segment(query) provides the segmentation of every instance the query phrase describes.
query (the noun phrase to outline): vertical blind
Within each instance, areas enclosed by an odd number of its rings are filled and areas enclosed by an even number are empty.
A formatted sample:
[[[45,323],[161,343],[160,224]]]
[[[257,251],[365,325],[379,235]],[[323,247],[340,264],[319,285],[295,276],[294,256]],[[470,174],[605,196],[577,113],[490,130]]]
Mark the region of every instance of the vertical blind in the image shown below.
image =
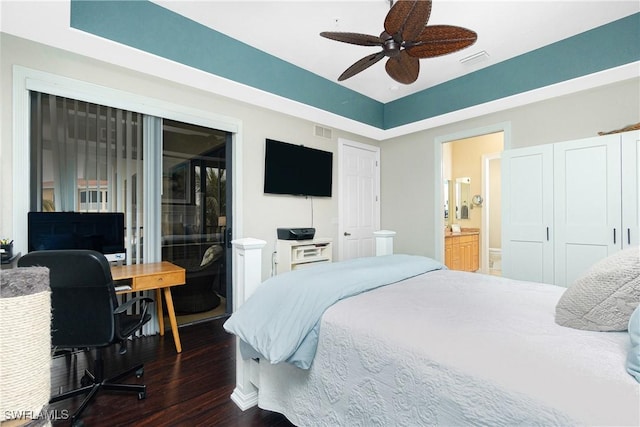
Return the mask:
[[[47,94],[32,92],[32,136],[31,211],[125,212],[127,263],[143,262],[139,238],[142,234],[144,209],[143,138],[142,114]]]
[[[43,93],[31,92],[31,143],[30,202],[32,211],[121,212],[125,213],[125,245],[127,253],[127,264],[144,263],[143,236],[145,213],[145,205],[150,206],[158,202],[157,198],[145,197],[144,190],[147,186],[153,196],[155,185],[145,186],[144,146],[159,150],[162,141],[143,141],[143,119],[157,127],[161,119],[143,116],[139,113]],[[148,334],[158,332],[157,319],[143,326],[142,334]],[[159,260],[151,250],[146,262]],[[157,227],[152,220],[152,227]]]

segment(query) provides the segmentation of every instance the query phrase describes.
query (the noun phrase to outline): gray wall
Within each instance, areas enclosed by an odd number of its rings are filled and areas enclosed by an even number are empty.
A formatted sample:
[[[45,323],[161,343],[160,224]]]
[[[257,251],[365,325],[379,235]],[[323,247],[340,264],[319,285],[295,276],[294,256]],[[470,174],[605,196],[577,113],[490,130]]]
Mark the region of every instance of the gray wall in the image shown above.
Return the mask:
[[[434,143],[442,137],[507,122],[511,128],[510,148],[517,148],[595,136],[598,132],[619,129],[640,121],[640,79],[633,79],[482,116],[384,141],[381,145],[381,185],[382,197],[381,228],[395,230],[397,234],[394,250],[400,252],[436,256],[436,245],[442,245],[436,239],[434,223],[435,209],[441,203],[436,199],[434,167],[442,160],[434,158]]]
[[[264,138],[271,138],[334,152],[334,197],[313,199],[313,217],[318,236],[337,239],[338,200],[337,195],[337,161],[336,154],[339,138],[376,145],[377,141],[335,129],[330,140],[314,136],[314,123],[271,110],[261,108],[162,79],[12,36],[2,33],[0,37],[1,110],[0,151],[0,236],[26,241],[26,236],[14,236],[12,228],[12,173],[13,169],[12,160],[12,66],[17,65],[136,94],[236,119],[242,121],[243,162],[241,166],[243,173],[243,237],[254,237],[268,241],[263,254],[263,273],[268,274],[271,267],[271,252],[275,250],[276,228],[286,226],[311,227],[311,200],[303,197],[268,195],[263,194],[264,152]]]
[[[199,89],[19,38],[2,33],[0,37],[0,116],[2,125],[0,133],[0,236],[26,240],[26,236],[14,236],[12,232],[12,68],[14,64],[202,110],[234,118],[242,122],[244,152],[243,163],[243,235],[262,239],[268,242],[263,258],[263,270],[267,275],[271,265],[271,253],[275,246],[275,229],[279,226],[309,226],[311,219],[311,201],[303,198],[263,195],[262,188],[264,138],[272,138],[336,152],[338,137],[381,146],[381,228],[398,231],[395,251],[435,256],[436,243],[434,238],[435,188],[434,168],[441,160],[434,158],[434,141],[444,136],[506,122],[510,123],[512,132],[511,147],[520,147],[592,136],[599,131],[615,129],[640,121],[640,78],[478,117],[380,142],[334,128],[333,138],[329,140],[313,136],[313,122],[227,98]],[[314,199],[314,222],[318,236],[337,238],[338,199],[334,197],[330,199]]]

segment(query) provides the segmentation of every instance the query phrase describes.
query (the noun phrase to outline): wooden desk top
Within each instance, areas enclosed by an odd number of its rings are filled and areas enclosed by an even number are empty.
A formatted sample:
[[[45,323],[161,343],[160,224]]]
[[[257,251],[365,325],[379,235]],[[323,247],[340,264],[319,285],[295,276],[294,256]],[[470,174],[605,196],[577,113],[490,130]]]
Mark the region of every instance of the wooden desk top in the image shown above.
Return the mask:
[[[111,271],[113,280],[119,280],[130,279],[136,277],[161,274],[184,271],[184,268],[178,266],[166,261],[161,262],[114,266],[111,267]]]
[[[137,264],[111,267],[111,271],[113,280],[117,281],[129,279],[133,281],[132,286],[133,290],[154,289],[171,286],[180,285],[185,283],[185,269],[166,261],[161,262]]]

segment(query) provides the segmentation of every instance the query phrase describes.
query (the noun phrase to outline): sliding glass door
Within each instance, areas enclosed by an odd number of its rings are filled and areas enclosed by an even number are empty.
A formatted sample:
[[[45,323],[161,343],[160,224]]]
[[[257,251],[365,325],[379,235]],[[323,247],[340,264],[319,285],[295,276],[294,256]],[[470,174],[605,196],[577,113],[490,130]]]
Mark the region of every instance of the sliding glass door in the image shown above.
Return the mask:
[[[228,181],[227,164],[227,147],[231,135],[226,132],[164,119],[163,126],[162,180],[162,259],[186,268],[186,285],[173,288],[172,293],[179,323],[184,324],[218,316],[226,313],[227,286],[226,275],[228,260],[225,242],[225,232],[230,222],[230,207],[226,197]]]
[[[225,236],[231,224],[231,196],[230,172],[231,133],[120,109],[32,91],[31,96],[30,164],[30,211],[125,212],[127,264],[167,260],[187,269],[187,284],[176,289],[174,297],[177,311],[189,316],[185,322],[222,315],[230,311],[227,274],[231,271]],[[161,168],[161,183],[148,171]]]

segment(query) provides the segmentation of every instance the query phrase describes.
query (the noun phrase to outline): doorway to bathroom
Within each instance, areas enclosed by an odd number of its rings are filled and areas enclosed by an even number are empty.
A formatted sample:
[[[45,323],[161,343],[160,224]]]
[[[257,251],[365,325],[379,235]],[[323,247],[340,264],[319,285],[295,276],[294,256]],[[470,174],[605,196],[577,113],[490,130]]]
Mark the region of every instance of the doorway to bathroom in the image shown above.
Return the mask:
[[[501,275],[501,247],[500,154],[504,148],[504,131],[499,131],[470,137],[450,140],[442,143],[442,189],[443,199],[441,216],[444,230],[443,249],[445,263],[451,268],[497,275]]]

